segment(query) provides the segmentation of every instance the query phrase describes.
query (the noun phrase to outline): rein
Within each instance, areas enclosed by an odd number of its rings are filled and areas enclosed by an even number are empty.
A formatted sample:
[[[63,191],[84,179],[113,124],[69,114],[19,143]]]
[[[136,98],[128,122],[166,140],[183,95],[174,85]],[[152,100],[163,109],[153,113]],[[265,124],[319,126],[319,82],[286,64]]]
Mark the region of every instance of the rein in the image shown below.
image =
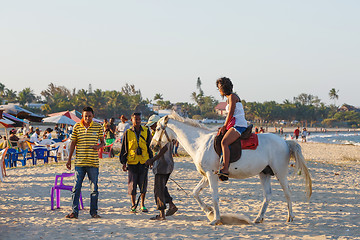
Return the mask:
[[[171,141],[166,131],[167,124],[168,122],[168,118],[165,118],[165,122],[164,126],[161,126],[162,133],[161,131],[160,135],[159,140],[153,139],[156,141],[156,145],[160,146],[161,141],[164,134],[165,134],[166,137],[169,143]]]

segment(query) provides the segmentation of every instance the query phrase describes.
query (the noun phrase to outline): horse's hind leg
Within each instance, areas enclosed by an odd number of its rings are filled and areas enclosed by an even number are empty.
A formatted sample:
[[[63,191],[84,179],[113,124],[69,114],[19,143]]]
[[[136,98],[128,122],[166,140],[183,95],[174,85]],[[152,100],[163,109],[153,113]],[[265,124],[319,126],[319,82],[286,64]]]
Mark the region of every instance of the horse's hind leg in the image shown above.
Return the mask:
[[[254,222],[256,223],[260,223],[263,222],[265,213],[267,209],[268,205],[270,201],[272,192],[271,187],[271,175],[269,174],[265,174],[261,172],[259,175],[260,177],[261,184],[263,188],[264,201],[260,210],[257,217]]]
[[[204,203],[200,198],[199,195],[202,190],[208,186],[209,182],[207,178],[207,177],[204,176],[197,185],[194,189],[193,192],[193,196],[196,200],[200,206],[201,208],[207,215],[213,212],[212,208]]]
[[[288,209],[288,215],[287,222],[292,222],[294,217],[294,215],[292,209],[291,193],[290,190],[287,178],[286,176],[282,177],[278,177],[278,180],[284,192],[287,203]]]

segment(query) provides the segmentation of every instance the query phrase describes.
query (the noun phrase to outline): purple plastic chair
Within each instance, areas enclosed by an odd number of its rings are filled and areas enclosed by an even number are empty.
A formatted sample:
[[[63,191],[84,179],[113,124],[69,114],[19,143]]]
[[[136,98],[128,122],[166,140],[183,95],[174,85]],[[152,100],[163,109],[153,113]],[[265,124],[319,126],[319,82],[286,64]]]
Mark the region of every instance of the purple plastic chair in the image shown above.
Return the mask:
[[[54,186],[51,189],[51,210],[54,210],[54,190],[56,190],[56,205],[59,210],[60,207],[60,190],[65,190],[72,191],[73,186],[64,185],[63,182],[64,177],[69,177],[74,176],[75,173],[63,173],[60,175],[56,175],[55,182]],[[84,209],[82,197],[82,195],[80,191],[80,198],[79,196],[80,204],[80,209]],[[58,180],[60,177],[60,184],[58,184]]]

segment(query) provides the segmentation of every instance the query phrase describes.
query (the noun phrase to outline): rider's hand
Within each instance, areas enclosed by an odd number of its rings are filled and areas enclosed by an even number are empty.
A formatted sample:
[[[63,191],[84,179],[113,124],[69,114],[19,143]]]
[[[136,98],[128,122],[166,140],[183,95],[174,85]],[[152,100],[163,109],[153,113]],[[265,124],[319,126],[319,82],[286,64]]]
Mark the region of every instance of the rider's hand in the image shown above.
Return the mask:
[[[220,131],[223,135],[226,131],[226,126],[223,126],[220,128]]]

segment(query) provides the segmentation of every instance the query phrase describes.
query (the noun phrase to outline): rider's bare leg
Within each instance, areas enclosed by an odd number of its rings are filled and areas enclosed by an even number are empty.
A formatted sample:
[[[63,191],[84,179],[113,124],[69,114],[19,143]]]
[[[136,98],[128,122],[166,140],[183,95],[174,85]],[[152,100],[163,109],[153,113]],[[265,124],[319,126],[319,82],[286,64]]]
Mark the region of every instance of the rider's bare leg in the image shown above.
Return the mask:
[[[231,144],[237,139],[241,136],[234,128],[230,128],[226,133],[223,138],[221,143],[223,156],[223,168],[220,170],[224,173],[229,173],[228,167],[229,167],[230,156],[230,152],[229,145]]]

